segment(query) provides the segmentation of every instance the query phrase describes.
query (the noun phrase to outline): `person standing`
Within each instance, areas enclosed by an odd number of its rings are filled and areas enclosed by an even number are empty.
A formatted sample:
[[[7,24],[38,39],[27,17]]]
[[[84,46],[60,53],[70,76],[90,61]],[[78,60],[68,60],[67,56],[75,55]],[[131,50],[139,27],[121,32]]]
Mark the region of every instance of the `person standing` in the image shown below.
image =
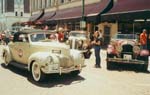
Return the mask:
[[[5,32],[5,42],[7,46],[10,40],[9,37],[10,39],[10,32],[11,31],[7,30],[3,32]]]
[[[101,60],[100,56],[101,44],[101,39],[99,37],[99,33],[96,31],[94,34],[94,40],[90,43],[92,44],[94,49],[95,55],[96,61],[95,59],[96,62],[95,67],[97,68],[101,68]]]
[[[63,34],[64,30],[61,26],[58,30],[58,38],[59,42],[63,42],[64,40],[64,32]]]
[[[142,33],[140,35],[140,41],[141,47],[142,49],[146,49],[147,47],[146,43],[147,45],[147,36],[146,29],[143,29]]]

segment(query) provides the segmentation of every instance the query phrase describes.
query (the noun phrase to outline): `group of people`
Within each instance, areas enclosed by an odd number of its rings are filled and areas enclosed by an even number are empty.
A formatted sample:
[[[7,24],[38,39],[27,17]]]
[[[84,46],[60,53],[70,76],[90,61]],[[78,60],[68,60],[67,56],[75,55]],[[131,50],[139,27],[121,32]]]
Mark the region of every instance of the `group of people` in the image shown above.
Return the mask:
[[[56,34],[54,35],[50,35],[50,38],[55,39],[55,40],[60,42],[64,42],[68,40],[69,35],[68,31],[63,31],[65,30],[61,27],[59,28],[57,29],[59,30],[55,30],[56,32]]]
[[[9,30],[6,30],[0,34],[0,40],[1,44],[6,45],[11,41],[9,40],[12,40],[13,39]]]

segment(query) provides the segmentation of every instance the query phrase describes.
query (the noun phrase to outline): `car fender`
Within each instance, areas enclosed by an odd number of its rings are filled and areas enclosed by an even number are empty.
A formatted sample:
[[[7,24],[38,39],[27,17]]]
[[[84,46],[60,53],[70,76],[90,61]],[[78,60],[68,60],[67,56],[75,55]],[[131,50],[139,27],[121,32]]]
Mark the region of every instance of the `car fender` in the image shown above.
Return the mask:
[[[71,52],[70,52],[73,59],[74,60],[74,64],[84,64],[84,60],[85,60],[82,52],[78,50],[72,49]]]
[[[8,46],[4,46],[2,49],[2,57],[4,57],[4,56],[7,52],[7,57],[8,55],[7,60],[8,62],[12,61],[11,53],[9,47]]]
[[[49,56],[52,57],[54,65],[55,64],[56,64],[60,62],[59,58],[54,54],[47,52],[37,52],[33,54],[29,57],[28,62],[28,69],[30,72],[30,68],[33,62],[36,61],[38,62],[40,66],[44,66],[46,62],[45,62],[47,57]]]

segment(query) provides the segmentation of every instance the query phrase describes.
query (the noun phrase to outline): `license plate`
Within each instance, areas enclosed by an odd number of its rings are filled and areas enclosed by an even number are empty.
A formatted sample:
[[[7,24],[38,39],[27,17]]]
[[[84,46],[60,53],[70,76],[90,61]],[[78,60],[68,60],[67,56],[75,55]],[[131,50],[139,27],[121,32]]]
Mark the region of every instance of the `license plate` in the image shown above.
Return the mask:
[[[129,60],[133,59],[132,58],[132,56],[128,54],[124,54],[123,58]]]

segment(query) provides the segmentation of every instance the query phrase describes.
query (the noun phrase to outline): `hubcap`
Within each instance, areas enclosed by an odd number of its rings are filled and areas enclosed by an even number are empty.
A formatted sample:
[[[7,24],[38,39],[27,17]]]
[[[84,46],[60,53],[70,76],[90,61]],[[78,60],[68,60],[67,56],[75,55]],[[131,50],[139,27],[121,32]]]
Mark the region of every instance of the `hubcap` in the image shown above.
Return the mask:
[[[7,56],[7,54],[4,55],[4,61],[6,62],[4,62],[6,66],[8,65]]]
[[[32,73],[34,80],[39,81],[40,80],[41,74],[40,68],[38,64],[34,62],[32,68]]]

